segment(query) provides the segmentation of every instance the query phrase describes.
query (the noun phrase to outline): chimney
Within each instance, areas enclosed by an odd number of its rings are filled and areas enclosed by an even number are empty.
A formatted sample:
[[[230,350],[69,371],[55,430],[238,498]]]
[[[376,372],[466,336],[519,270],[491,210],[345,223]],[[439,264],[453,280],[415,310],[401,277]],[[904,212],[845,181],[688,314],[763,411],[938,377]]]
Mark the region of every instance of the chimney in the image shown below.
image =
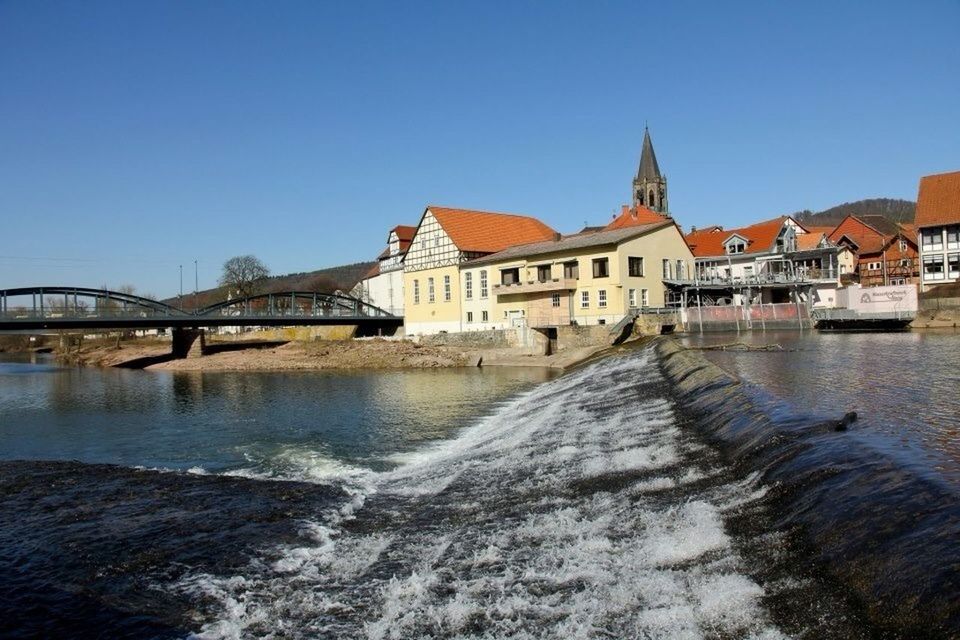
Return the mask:
[[[553,236],[553,240],[556,241],[560,241],[562,237],[562,234],[558,232],[554,232]]]
[[[697,227],[694,225],[692,226],[691,227],[691,233],[695,233],[697,231]]]
[[[622,205],[621,215],[624,216],[627,214],[630,209],[629,205]]]

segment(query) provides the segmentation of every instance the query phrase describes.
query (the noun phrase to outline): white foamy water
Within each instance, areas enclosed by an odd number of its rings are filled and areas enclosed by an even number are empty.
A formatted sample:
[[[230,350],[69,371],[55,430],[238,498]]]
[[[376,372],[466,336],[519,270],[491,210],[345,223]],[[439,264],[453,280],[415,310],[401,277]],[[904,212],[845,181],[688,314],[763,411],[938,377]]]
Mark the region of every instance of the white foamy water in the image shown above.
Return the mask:
[[[177,586],[199,598],[204,612],[196,638],[285,638],[330,637],[385,639],[416,638],[781,638],[761,606],[762,588],[747,576],[723,523],[723,514],[759,496],[754,477],[731,483],[719,480],[715,461],[679,430],[650,350],[605,360],[533,389],[462,432],[458,437],[406,456],[398,469],[381,474],[334,471],[326,478],[342,477],[351,499],[302,525],[302,545],[277,548],[266,545],[260,559],[239,576],[196,575]]]

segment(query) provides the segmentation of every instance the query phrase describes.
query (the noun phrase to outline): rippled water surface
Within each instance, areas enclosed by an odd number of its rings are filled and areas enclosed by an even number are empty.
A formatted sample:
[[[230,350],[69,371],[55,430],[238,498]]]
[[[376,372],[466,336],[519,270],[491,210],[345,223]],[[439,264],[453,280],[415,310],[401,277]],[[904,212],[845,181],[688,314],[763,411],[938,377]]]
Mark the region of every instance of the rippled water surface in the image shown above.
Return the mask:
[[[0,363],[0,459],[65,460],[170,469],[276,475],[299,479],[310,473],[324,474],[330,465],[345,464],[380,469],[394,466],[393,457],[432,440],[448,437],[486,412],[494,410],[497,402],[551,377],[551,371],[535,368],[450,369],[376,372],[213,373],[183,372],[177,373],[111,369],[58,368],[48,360]]]
[[[729,371],[789,404],[794,412],[836,418],[849,411],[856,411],[860,417],[855,429],[883,436],[872,440],[875,446],[917,467],[926,467],[955,483],[960,483],[960,332],[838,333],[801,332],[790,331],[711,334],[685,336],[682,341],[691,347],[741,343],[752,345],[781,345],[784,351],[703,351],[707,357]]]
[[[341,373],[172,373],[58,368],[46,363],[0,363],[0,637],[245,638],[682,638],[733,639],[917,637],[929,618],[934,638],[960,626],[952,594],[960,592],[960,579],[948,564],[928,572],[938,558],[950,557],[957,522],[952,494],[935,489],[813,418],[774,400],[780,386],[771,383],[770,410],[797,414],[791,429],[776,429],[761,410],[737,417],[749,402],[738,385],[701,359],[669,373],[651,345],[623,350],[559,377],[540,369],[504,369]],[[729,367],[748,365],[746,377],[782,379],[790,369],[782,354],[711,354]],[[817,351],[830,343],[788,333],[800,357],[799,379],[821,365],[838,376],[836,362]],[[833,416],[859,394],[821,388],[809,395],[813,411]],[[731,457],[707,432],[751,435],[750,456]],[[850,576],[863,586],[881,565],[884,578],[870,583],[890,595],[862,600],[864,589],[837,587]],[[893,618],[871,614],[885,596],[900,603]],[[907,623],[911,635],[880,632],[870,626],[875,618],[892,630]],[[693,409],[701,388],[715,392],[704,396],[714,414]],[[932,551],[897,554],[908,543]],[[821,536],[812,552],[805,531]],[[914,567],[908,580],[897,579],[902,567]],[[924,451],[919,434],[909,442]]]

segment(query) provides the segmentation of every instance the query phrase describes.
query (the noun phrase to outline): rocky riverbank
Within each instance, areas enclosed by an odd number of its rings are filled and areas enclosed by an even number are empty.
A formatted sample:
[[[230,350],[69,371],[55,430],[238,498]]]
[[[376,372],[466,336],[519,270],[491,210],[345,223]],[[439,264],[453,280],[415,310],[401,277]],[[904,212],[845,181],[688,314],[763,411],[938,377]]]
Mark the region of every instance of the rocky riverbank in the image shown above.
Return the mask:
[[[59,355],[63,362],[85,366],[136,368],[173,371],[270,371],[348,369],[411,369],[474,366],[533,366],[565,369],[584,361],[605,348],[600,346],[571,349],[550,356],[522,354],[513,349],[483,349],[419,344],[413,340],[355,340],[228,343],[209,342],[204,356],[196,358],[174,359],[170,354],[170,344],[163,342],[141,341],[88,345]]]

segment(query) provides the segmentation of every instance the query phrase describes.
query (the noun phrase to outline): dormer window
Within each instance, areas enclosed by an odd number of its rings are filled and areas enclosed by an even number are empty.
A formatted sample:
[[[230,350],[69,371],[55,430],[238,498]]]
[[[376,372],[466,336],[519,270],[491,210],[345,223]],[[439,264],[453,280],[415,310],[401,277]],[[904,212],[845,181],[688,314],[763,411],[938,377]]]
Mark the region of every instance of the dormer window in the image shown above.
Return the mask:
[[[734,235],[725,242],[725,249],[727,254],[730,255],[742,254],[746,251],[747,241],[743,237]]]

